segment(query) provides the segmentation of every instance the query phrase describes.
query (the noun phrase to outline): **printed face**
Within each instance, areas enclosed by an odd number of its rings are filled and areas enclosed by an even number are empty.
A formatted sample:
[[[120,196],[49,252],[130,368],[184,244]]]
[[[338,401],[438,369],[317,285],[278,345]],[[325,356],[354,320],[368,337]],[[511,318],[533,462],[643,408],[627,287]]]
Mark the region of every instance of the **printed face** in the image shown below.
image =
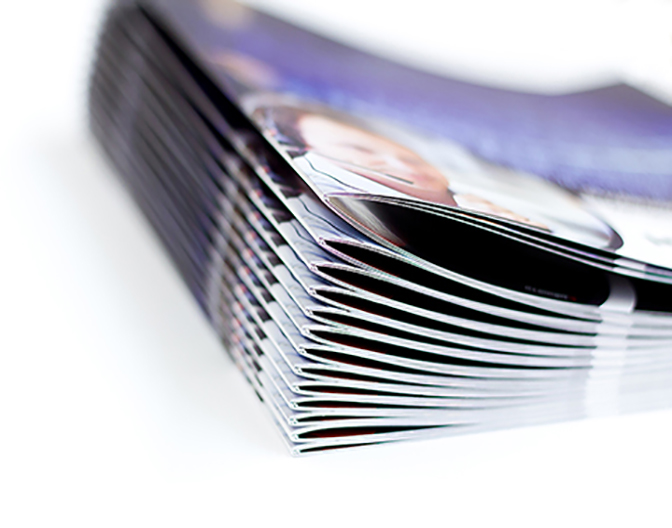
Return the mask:
[[[329,159],[343,168],[399,191],[415,197],[430,201],[454,205],[447,178],[437,169],[414,152],[388,139],[357,127],[315,114],[307,114],[300,118],[298,126],[309,150]]]
[[[530,219],[522,215],[500,206],[484,198],[471,194],[462,194],[457,197],[458,206],[473,211],[485,213],[489,214],[535,227],[543,230],[550,231],[549,227],[542,223]]]
[[[209,57],[210,62],[217,68],[223,69],[227,75],[250,88],[270,90],[280,82],[273,69],[263,62],[259,61],[251,56],[230,51],[225,51]]]

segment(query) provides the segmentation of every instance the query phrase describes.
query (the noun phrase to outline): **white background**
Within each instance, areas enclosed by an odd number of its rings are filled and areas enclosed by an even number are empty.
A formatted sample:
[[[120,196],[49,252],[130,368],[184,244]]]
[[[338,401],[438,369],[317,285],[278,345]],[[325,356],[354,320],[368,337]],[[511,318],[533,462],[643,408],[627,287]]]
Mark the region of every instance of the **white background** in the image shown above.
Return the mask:
[[[289,457],[264,409],[226,356],[139,212],[117,183],[88,136],[85,125],[86,77],[101,7],[100,1],[2,1],[0,14],[0,526],[228,526],[249,525],[380,526],[393,525],[510,526],[672,526],[672,415],[669,411],[339,452],[298,459]]]

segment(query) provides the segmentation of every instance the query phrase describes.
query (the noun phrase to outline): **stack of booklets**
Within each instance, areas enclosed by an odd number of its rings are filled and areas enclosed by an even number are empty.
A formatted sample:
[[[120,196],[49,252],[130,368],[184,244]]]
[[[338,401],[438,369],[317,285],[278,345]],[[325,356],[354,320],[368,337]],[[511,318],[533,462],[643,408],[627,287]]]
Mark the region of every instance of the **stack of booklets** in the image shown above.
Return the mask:
[[[113,3],[104,22],[90,87],[90,122],[96,138],[151,224],[235,363],[249,380],[293,454],[661,408],[672,404],[672,108],[625,84],[563,95],[523,93],[475,85],[416,70],[335,42],[260,12],[226,1],[130,0]]]

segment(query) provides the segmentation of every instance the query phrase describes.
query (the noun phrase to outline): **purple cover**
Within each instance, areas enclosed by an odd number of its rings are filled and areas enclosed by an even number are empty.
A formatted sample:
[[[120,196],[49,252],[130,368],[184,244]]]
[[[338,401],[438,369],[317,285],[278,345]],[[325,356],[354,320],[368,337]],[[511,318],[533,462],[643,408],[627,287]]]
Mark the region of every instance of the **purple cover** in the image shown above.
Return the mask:
[[[380,116],[422,132],[450,139],[487,161],[538,175],[575,191],[590,190],[600,193],[614,193],[665,201],[672,199],[672,107],[624,84],[566,95],[540,95],[485,87],[418,71],[329,40],[262,13],[223,2],[220,16],[215,17],[198,1],[152,0],[155,10],[196,54],[204,67],[224,85],[235,100],[249,90],[267,90],[325,104],[347,113]]]

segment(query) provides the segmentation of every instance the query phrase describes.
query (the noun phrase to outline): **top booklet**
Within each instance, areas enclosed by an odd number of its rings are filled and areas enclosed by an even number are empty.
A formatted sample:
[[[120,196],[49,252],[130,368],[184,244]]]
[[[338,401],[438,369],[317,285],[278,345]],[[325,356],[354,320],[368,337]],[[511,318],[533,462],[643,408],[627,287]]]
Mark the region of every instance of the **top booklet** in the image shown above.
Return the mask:
[[[672,283],[672,264],[672,107],[624,84],[564,95],[539,95],[480,86],[419,71],[329,40],[273,17],[231,2],[154,0],[150,7],[231,99],[258,128],[262,135],[291,165],[321,200],[348,222],[384,244],[415,249],[413,253],[437,252],[424,244],[459,250],[444,222],[434,223],[430,215],[485,226],[520,240],[541,245],[569,257],[627,275]],[[403,217],[405,225],[398,225],[390,217]],[[431,231],[421,238],[414,232],[419,229]]]

